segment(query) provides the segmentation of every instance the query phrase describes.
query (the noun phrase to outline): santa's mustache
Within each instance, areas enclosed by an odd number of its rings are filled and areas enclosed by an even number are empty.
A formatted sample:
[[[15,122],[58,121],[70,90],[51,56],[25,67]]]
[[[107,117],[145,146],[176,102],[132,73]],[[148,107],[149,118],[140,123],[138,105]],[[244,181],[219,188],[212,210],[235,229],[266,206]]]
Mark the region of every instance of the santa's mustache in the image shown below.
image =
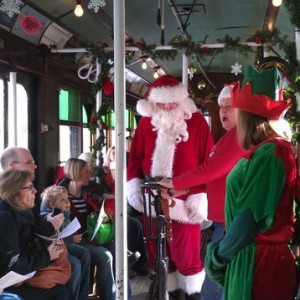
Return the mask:
[[[159,134],[164,134],[168,138],[175,140],[187,140],[188,137],[187,126],[185,119],[185,115],[181,108],[176,108],[170,111],[158,110],[153,114],[151,123],[154,127],[154,130],[158,130]]]

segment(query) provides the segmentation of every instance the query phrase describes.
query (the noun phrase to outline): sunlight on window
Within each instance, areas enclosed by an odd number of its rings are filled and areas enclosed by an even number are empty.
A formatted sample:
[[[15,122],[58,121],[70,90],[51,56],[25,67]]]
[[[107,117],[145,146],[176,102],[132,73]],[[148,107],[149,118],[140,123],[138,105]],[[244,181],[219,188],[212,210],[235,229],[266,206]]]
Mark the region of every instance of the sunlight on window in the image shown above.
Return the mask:
[[[71,153],[70,149],[71,147],[69,138],[71,133],[70,132],[70,127],[68,126],[59,125],[59,142],[60,148],[59,146],[60,152],[60,162],[65,162],[71,157]]]
[[[60,125],[59,128],[60,151],[60,162],[64,162],[68,160],[71,157],[78,157],[78,156],[81,152],[80,146],[81,144],[81,132],[80,134],[81,129],[80,127],[74,126]]]
[[[8,93],[8,129],[9,127],[8,136],[8,146],[17,146],[21,147],[28,148],[28,98],[27,93],[25,89],[22,85],[18,84],[16,86],[16,105],[14,105],[14,88],[12,84],[9,84]]]
[[[90,130],[87,128],[83,128],[83,151],[81,152],[91,152],[90,145]]]
[[[27,94],[25,89],[22,85],[18,84],[17,85],[17,145],[21,147],[28,148],[28,99]]]

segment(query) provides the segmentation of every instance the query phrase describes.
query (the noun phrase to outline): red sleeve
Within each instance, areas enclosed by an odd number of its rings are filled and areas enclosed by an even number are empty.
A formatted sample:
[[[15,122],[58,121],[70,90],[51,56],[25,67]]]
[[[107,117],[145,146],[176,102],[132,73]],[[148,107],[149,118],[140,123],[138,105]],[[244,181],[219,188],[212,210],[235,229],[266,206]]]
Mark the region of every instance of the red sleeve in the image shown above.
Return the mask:
[[[111,171],[108,167],[104,167],[104,180],[105,182],[108,186],[110,190],[110,193],[115,194],[115,181],[112,175]]]
[[[186,172],[178,176],[173,178],[173,183],[175,188],[179,190],[189,187],[198,186],[198,185],[210,182],[224,175],[228,174],[237,162],[246,152],[239,145],[237,141],[236,134],[236,129],[233,129],[225,134],[219,141],[213,149],[209,157],[205,162]]]
[[[146,143],[145,138],[145,134],[147,137],[147,132],[149,129],[147,123],[150,123],[149,118],[142,118],[139,122],[133,138],[129,154],[127,172],[127,179],[128,181],[134,178],[143,178],[144,172],[143,167],[145,156],[145,145]],[[150,171],[150,167],[149,165],[149,169]]]

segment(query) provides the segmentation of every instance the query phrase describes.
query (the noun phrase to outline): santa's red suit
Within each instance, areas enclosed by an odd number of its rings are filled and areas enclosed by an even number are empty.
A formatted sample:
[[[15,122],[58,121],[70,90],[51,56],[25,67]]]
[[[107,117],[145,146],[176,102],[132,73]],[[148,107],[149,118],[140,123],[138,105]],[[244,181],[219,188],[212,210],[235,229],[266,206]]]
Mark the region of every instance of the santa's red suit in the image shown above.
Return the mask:
[[[164,76],[155,81],[149,88],[147,100],[139,100],[137,110],[143,117],[139,122],[131,146],[128,165],[128,174],[127,193],[129,204],[139,211],[143,212],[141,183],[146,175],[153,177],[169,177],[177,176],[202,163],[206,160],[213,146],[213,141],[208,124],[193,102],[188,96],[187,88],[170,76]],[[175,200],[175,206],[170,209],[170,216],[172,220],[172,239],[169,243],[169,261],[168,291],[182,289],[189,295],[200,292],[204,278],[204,268],[200,258],[200,243],[201,235],[200,224],[207,222],[207,199],[204,185],[200,185],[197,189],[193,189],[193,193]],[[172,132],[167,123],[162,125],[163,129],[159,125],[164,120],[155,121],[154,116],[160,108],[156,107],[160,104],[173,103],[175,109],[168,112],[169,118],[175,110],[183,112],[182,124],[178,126],[179,133],[175,136],[167,133]],[[170,120],[171,126],[176,127],[176,124],[172,125]]]

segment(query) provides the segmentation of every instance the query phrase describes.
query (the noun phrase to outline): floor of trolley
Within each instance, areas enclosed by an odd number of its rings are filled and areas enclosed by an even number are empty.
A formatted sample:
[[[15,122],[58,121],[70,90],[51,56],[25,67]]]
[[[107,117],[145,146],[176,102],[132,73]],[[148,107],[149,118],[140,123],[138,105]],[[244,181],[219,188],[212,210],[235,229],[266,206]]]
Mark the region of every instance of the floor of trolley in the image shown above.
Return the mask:
[[[137,276],[130,280],[132,292],[133,300],[145,300],[147,294],[149,290],[149,287],[152,281],[153,280],[149,279],[147,275],[143,276]]]
[[[132,299],[135,300],[145,300],[147,295],[149,291],[149,287],[152,281],[147,275],[143,276],[137,276],[130,280],[132,292]],[[89,300],[102,300],[97,296],[89,295]],[[185,300],[185,298],[183,294],[181,294],[178,300]]]

